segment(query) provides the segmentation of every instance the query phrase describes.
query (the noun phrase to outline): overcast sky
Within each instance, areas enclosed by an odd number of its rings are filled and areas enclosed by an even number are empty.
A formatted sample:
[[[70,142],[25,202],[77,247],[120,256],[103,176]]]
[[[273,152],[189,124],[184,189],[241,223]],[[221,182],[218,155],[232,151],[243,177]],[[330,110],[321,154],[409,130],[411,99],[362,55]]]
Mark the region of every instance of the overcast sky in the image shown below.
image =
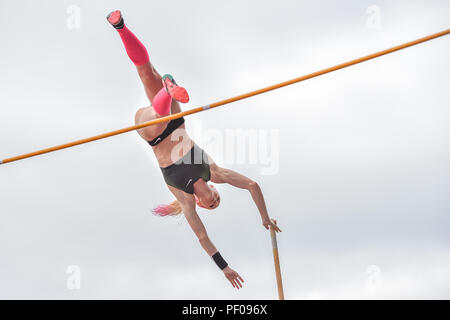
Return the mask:
[[[283,232],[277,236],[286,299],[450,298],[450,119],[449,62],[450,37],[446,36],[384,57],[187,118],[187,128],[192,136],[219,164],[247,175],[261,184],[271,216],[277,219]],[[188,109],[277,83],[449,28],[449,1],[245,1],[239,0],[217,1],[49,1],[0,0],[0,26],[2,33],[0,56],[0,160],[5,158],[132,125],[136,109],[148,105],[143,88],[115,30],[104,20],[109,11],[121,8],[128,26],[148,48],[150,59],[161,74],[170,73],[189,90],[191,101],[182,108]],[[277,299],[277,295],[270,238],[248,193],[219,184],[223,204],[213,212],[198,210],[212,240],[229,264],[245,278],[245,287],[237,292],[201,248],[185,219],[154,217],[150,208],[172,200],[150,147],[133,132],[53,153],[0,166],[0,298],[79,299]]]

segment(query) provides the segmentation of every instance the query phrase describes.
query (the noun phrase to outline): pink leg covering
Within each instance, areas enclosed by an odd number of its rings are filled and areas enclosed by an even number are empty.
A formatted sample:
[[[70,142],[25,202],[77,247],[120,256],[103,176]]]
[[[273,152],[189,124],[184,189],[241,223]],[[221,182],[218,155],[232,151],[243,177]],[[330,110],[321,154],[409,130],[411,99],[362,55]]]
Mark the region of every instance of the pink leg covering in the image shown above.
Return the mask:
[[[148,53],[145,47],[135,35],[125,26],[121,29],[117,29],[118,32],[122,40],[125,47],[127,53],[129,57],[136,66],[147,64],[149,62],[149,58]]]
[[[133,62],[137,66],[143,65],[149,63],[149,58],[148,53],[145,47],[135,35],[125,26],[121,29],[117,29],[121,38],[123,42],[127,53],[129,57]],[[172,98],[163,87],[154,97],[152,103],[153,107],[158,114],[162,116],[170,115],[171,109]]]
[[[154,96],[152,103],[154,109],[158,114],[162,116],[166,116],[170,114],[171,113],[171,109],[172,97],[168,94],[164,87]]]

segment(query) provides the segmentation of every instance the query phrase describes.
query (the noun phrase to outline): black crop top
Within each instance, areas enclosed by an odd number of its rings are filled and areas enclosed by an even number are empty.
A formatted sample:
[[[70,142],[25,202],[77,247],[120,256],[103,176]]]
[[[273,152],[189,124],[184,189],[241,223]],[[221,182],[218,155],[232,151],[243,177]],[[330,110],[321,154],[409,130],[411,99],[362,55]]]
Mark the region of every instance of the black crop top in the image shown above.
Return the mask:
[[[161,142],[172,133],[185,122],[184,116],[170,121],[167,126],[165,130],[157,137],[151,141],[147,141],[152,147],[157,145]]]

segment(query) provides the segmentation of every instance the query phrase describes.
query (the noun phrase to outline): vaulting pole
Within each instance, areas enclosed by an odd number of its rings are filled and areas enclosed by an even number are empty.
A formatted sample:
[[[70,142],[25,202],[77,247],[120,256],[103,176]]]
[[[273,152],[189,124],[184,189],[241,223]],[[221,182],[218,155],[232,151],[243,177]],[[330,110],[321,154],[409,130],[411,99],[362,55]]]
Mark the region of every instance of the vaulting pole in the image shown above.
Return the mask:
[[[0,164],[3,164],[43,154],[98,140],[132,131],[163,122],[168,121],[204,111],[213,108],[241,100],[286,86],[306,80],[350,66],[388,54],[406,48],[446,35],[450,33],[450,28],[440,32],[424,37],[387,49],[359,58],[340,64],[306,75],[287,81],[257,90],[207,105],[153,120],[140,124],[102,134],[52,147],[13,157],[0,160]]]
[[[270,234],[271,238],[273,255],[274,259],[275,270],[277,285],[279,300],[284,300],[284,293],[283,289],[281,271],[279,258],[277,242],[276,236],[276,232],[271,226],[270,229]],[[275,220],[271,219],[273,223],[276,224]]]

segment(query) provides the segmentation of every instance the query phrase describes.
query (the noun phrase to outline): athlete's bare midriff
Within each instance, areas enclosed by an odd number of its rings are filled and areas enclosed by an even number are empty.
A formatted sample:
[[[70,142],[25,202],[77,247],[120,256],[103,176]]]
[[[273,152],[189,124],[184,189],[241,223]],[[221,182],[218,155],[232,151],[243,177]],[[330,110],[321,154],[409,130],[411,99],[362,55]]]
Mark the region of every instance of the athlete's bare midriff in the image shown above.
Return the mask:
[[[158,144],[152,148],[157,159],[159,166],[163,168],[172,164],[183,157],[193,146],[193,142],[187,133],[184,123],[180,127]],[[154,139],[162,133],[166,129],[168,122],[155,125],[136,130],[138,133],[145,141],[150,141]],[[138,110],[135,117],[135,123],[140,124],[144,122],[150,121],[159,117],[152,107],[145,107]]]

